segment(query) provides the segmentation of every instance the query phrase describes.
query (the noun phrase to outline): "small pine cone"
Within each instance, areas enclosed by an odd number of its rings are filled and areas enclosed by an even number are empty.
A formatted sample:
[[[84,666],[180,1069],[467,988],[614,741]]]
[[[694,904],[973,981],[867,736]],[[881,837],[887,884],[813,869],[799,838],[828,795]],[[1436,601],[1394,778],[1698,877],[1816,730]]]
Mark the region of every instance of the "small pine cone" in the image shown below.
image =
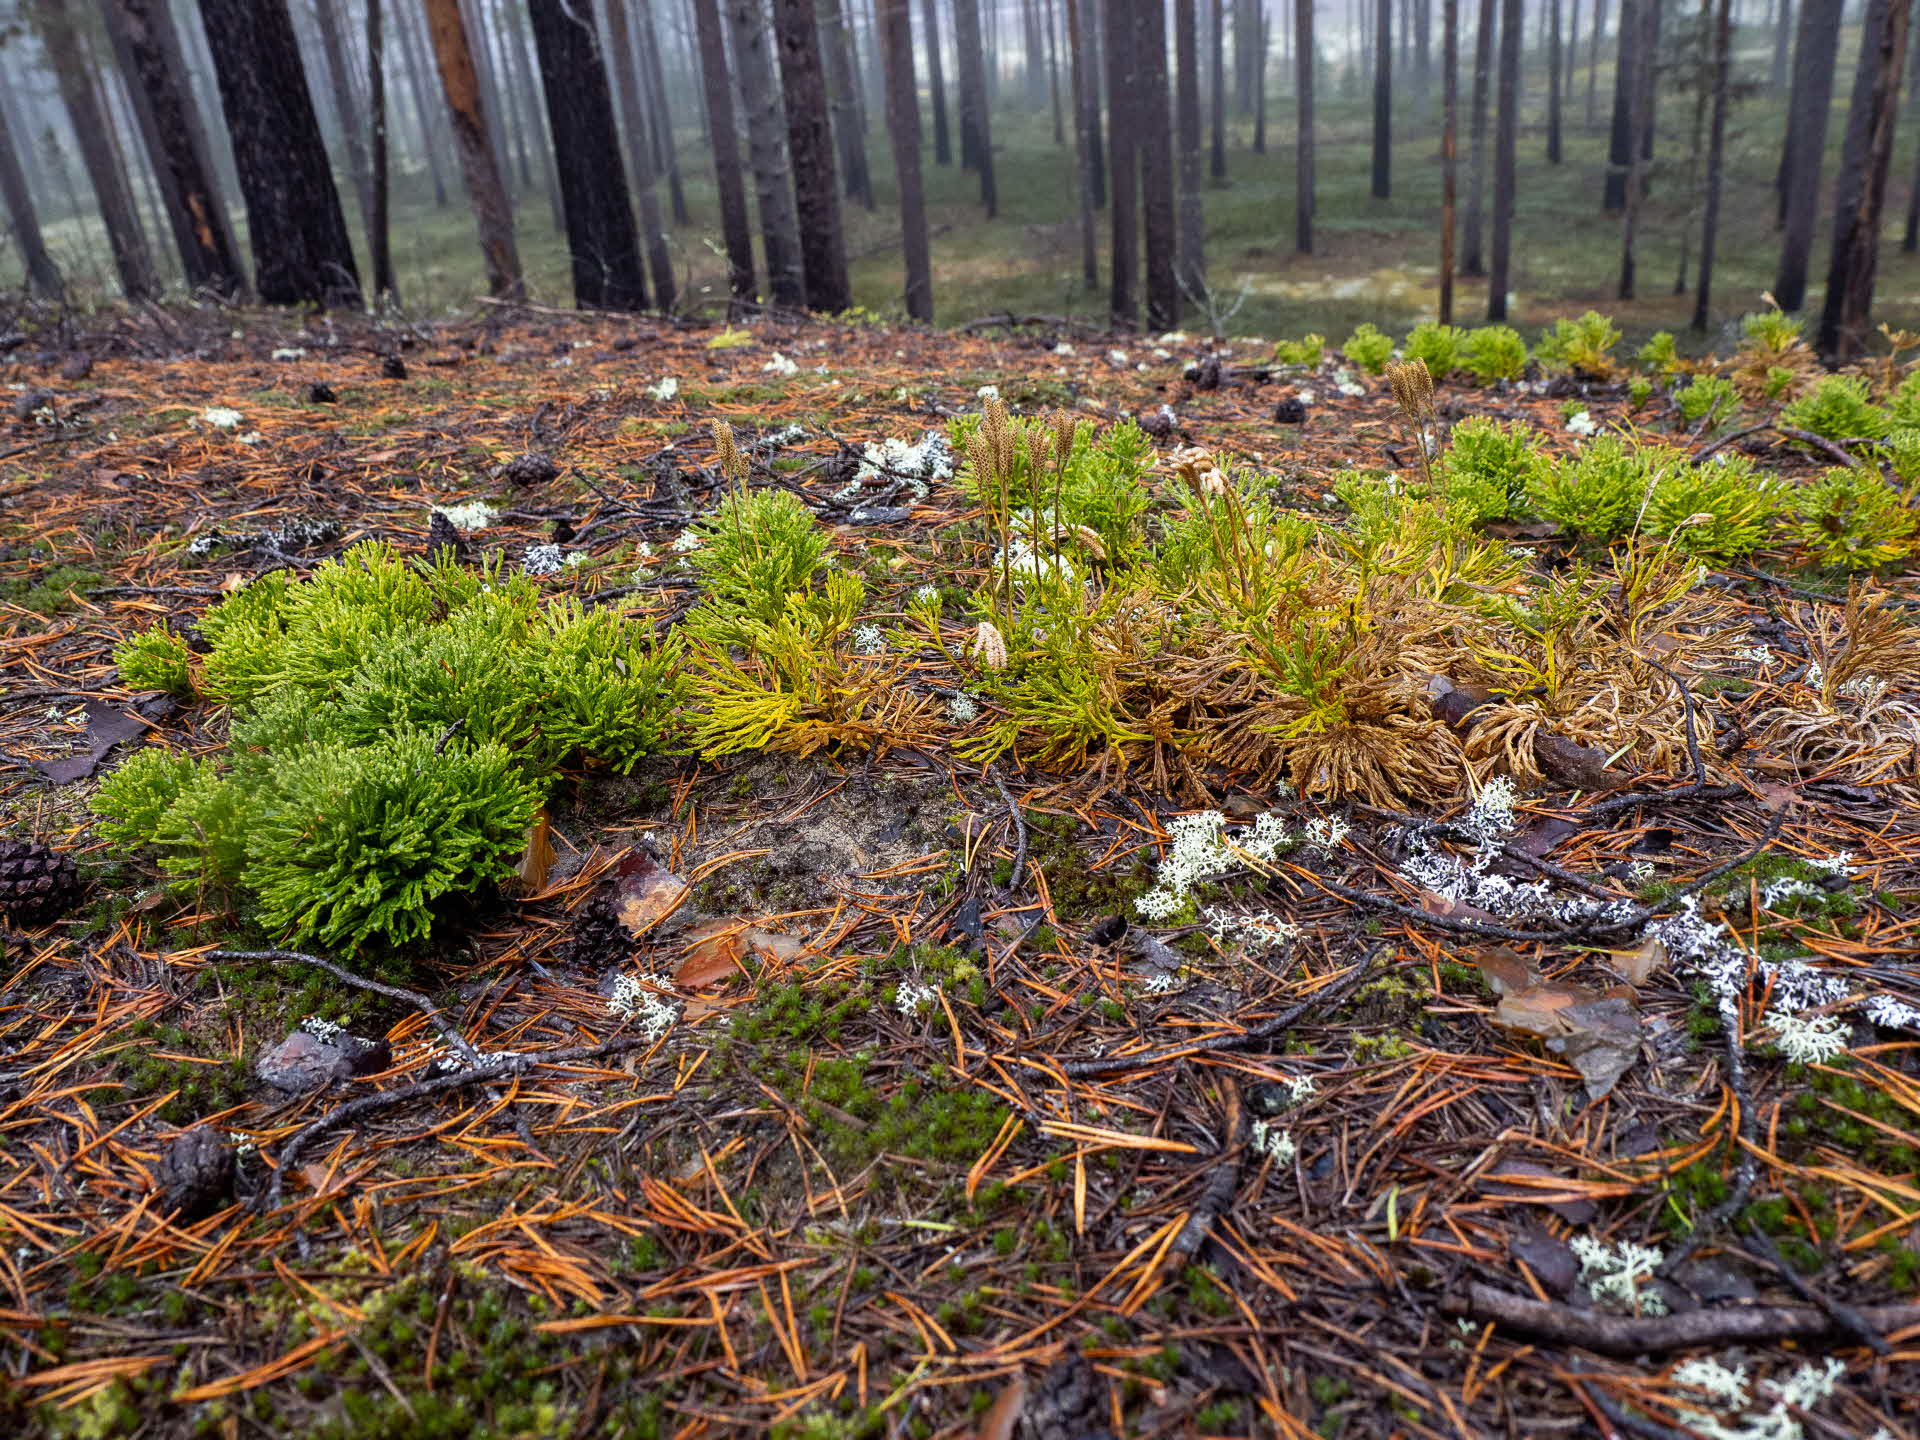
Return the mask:
[[[499,472],[501,477],[517,487],[528,488],[546,483],[558,477],[559,470],[554,461],[546,455],[536,452],[527,452],[506,463]]]
[[[35,842],[19,840],[0,840],[0,913],[20,924],[39,924],[70,911],[84,893],[85,885],[71,857]]]

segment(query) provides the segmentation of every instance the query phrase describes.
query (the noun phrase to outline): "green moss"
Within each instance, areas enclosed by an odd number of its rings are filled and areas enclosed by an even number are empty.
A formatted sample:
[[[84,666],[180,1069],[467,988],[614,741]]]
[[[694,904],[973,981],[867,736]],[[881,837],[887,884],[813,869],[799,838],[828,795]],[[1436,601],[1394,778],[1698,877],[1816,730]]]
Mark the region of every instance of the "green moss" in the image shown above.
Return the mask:
[[[34,569],[23,575],[0,579],[0,600],[46,616],[53,616],[73,609],[93,591],[106,583],[105,577],[96,570],[64,563]]]

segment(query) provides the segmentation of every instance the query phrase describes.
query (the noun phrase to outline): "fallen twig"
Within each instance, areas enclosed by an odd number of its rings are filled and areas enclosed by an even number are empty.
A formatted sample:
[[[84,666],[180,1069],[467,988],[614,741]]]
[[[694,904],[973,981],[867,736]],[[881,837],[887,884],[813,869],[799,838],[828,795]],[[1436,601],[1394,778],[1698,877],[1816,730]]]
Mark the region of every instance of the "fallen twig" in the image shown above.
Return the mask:
[[[1531,1336],[1619,1357],[1658,1353],[1687,1348],[1785,1339],[1822,1340],[1844,1333],[1831,1316],[1817,1307],[1777,1305],[1729,1306],[1664,1316],[1627,1316],[1575,1310],[1560,1304],[1539,1301],[1479,1283],[1469,1283],[1463,1292],[1444,1295],[1441,1304],[1449,1312],[1491,1321]],[[1875,1306],[1857,1313],[1880,1333],[1897,1332],[1920,1323],[1920,1304]]]

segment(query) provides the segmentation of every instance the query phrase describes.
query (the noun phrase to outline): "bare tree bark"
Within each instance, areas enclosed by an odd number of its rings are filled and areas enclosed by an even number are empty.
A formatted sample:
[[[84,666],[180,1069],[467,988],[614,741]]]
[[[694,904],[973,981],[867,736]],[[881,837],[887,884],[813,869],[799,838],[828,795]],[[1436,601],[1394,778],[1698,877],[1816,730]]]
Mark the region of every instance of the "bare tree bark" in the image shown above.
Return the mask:
[[[188,285],[232,298],[242,293],[246,284],[180,59],[170,16],[157,0],[104,0],[103,9],[125,76],[149,123],[150,156],[169,193],[168,212]]]
[[[1138,126],[1135,120],[1138,78],[1133,55],[1134,35],[1132,0],[1104,0],[1105,44],[1109,104],[1108,155],[1111,172],[1109,191],[1112,234],[1110,250],[1110,314],[1115,329],[1136,329],[1139,323],[1138,274],[1140,263],[1138,197]]]
[[[632,17],[636,40],[648,80],[646,88],[656,147],[655,172],[665,171],[674,223],[683,227],[690,222],[674,136],[673,116],[661,58],[662,53],[651,0],[635,0],[636,9]]]
[[[620,141],[591,0],[529,0],[528,8],[538,57],[562,202],[575,301],[578,308],[632,311],[648,307],[640,244],[623,170],[605,159],[619,153]]]
[[[1772,293],[1783,310],[1796,311],[1804,306],[1813,235],[1820,207],[1821,176],[1832,97],[1843,0],[1802,0],[1795,52],[1789,123],[1778,183],[1783,205],[1784,232],[1781,259]]]
[[[449,197],[442,165],[442,142],[441,116],[428,97],[428,85],[423,47],[414,16],[412,7],[403,6],[395,15],[395,30],[398,35],[422,152],[430,173],[436,208],[445,208]]]
[[[997,215],[997,196],[992,149],[987,68],[985,64],[978,0],[954,0],[960,97],[959,104],[962,165],[976,170],[980,178],[981,200],[989,220]]]
[[[1461,273],[1468,277],[1486,274],[1483,246],[1483,210],[1486,179],[1486,146],[1494,39],[1497,25],[1495,0],[1480,0],[1475,40],[1475,60],[1470,120],[1468,195]]]
[[[524,299],[524,284],[514,233],[513,215],[502,173],[499,152],[488,132],[479,74],[459,0],[425,0],[425,15],[457,151],[476,224],[491,295],[504,299]]]
[[[1226,90],[1224,56],[1225,18],[1223,0],[1212,0],[1210,12],[1211,21],[1209,41],[1210,57],[1210,102],[1211,118],[1210,178],[1216,183],[1225,181],[1228,175],[1225,140]]]
[[[391,253],[389,217],[388,130],[384,67],[383,0],[367,0],[368,108],[370,123],[370,203],[368,225],[372,281],[376,298],[398,298]]]
[[[1562,41],[1560,0],[1548,0],[1550,21],[1548,127],[1546,159],[1552,164],[1561,164],[1563,159],[1562,114]]]
[[[794,177],[802,261],[808,308],[833,314],[852,308],[852,297],[846,259],[839,184],[813,0],[772,0],[790,154]]]
[[[806,288],[792,183],[781,111],[781,98],[768,52],[767,19],[762,0],[727,0],[727,11],[739,96],[747,118],[750,150],[771,295],[774,304],[799,310],[806,306]]]
[[[1085,33],[1084,0],[1065,0],[1068,29],[1069,52],[1076,130],[1076,186],[1082,253],[1082,283],[1090,294],[1098,289],[1097,246],[1095,226],[1094,181],[1096,162],[1092,147],[1090,121],[1093,108]]]
[[[1701,253],[1692,329],[1703,334],[1709,325],[1711,290],[1724,182],[1726,128],[1731,62],[1731,0],[1719,0],[1712,36],[1712,108],[1706,165],[1706,192],[1702,224]]]
[[[1508,294],[1511,284],[1512,230],[1517,193],[1516,176],[1522,12],[1522,0],[1504,0],[1500,39],[1500,105],[1495,137],[1494,186],[1491,266],[1489,271],[1487,316],[1490,323],[1508,319]]]
[[[1296,250],[1303,254],[1311,254],[1314,247],[1315,177],[1314,94],[1316,50],[1314,24],[1314,0],[1295,0],[1297,137],[1296,146]]]
[[[341,142],[347,159],[348,172],[364,221],[371,211],[370,170],[357,97],[354,88],[333,0],[310,0],[313,19],[319,36]]]
[[[1205,293],[1206,284],[1204,207],[1201,191],[1201,126],[1198,71],[1196,0],[1174,0],[1176,46],[1179,203],[1179,283],[1183,292],[1197,303]]]
[[[1652,123],[1653,31],[1658,19],[1654,0],[1638,0],[1623,4],[1621,18],[1623,28],[1631,24],[1636,33],[1621,42],[1629,66],[1628,95],[1627,164],[1622,227],[1622,259],[1618,295],[1621,300],[1635,299],[1637,279],[1637,249],[1638,227],[1646,194],[1646,157],[1642,136]]]
[[[730,296],[735,304],[755,299],[754,257],[725,44],[717,0],[692,0],[723,236],[728,259]]]
[[[895,163],[900,204],[905,276],[904,301],[909,318],[930,324],[933,318],[932,282],[928,230],[921,170],[921,129],[915,80],[910,0],[879,0],[881,29],[879,41],[884,54],[888,86],[887,121]]]
[[[1391,197],[1392,102],[1392,63],[1391,0],[1375,0],[1376,20],[1374,51],[1372,159],[1371,195],[1377,200]]]
[[[612,86],[626,134],[625,151],[630,182],[638,202],[643,243],[657,303],[662,311],[671,312],[676,292],[673,263],[658,201],[655,170],[655,155],[640,94],[641,74],[635,64],[627,0],[606,0],[606,23]]]
[[[1055,0],[1044,0],[1044,18],[1047,49],[1047,65],[1052,119],[1055,145],[1059,146],[1065,143],[1060,87],[1057,36],[1058,22],[1055,9]]]
[[[43,299],[58,300],[64,293],[64,282],[46,247],[25,174],[19,159],[20,152],[12,132],[4,106],[0,106],[0,200],[4,200],[12,232],[21,250],[30,291]]]
[[[1442,216],[1438,314],[1439,324],[1452,324],[1454,311],[1455,248],[1457,200],[1459,0],[1443,0],[1442,37],[1443,95],[1442,166]]]
[[[94,192],[122,290],[129,299],[149,298],[159,292],[150,250],[126,172],[113,144],[108,119],[91,61],[73,16],[56,0],[34,0],[28,10],[47,56]]]
[[[1849,111],[1847,137],[1835,200],[1833,242],[1818,341],[1819,353],[1834,364],[1852,359],[1864,350],[1876,280],[1880,229],[1898,112],[1898,96],[1904,67],[1910,17],[1908,0],[1869,0],[1863,20],[1861,49]]]
[[[936,164],[947,165],[953,163],[949,129],[944,66],[937,0],[925,0],[926,49],[929,67]]]
[[[1159,332],[1178,327],[1181,306],[1177,267],[1177,214],[1175,166],[1164,7],[1163,0],[1131,0],[1133,10],[1135,61],[1138,78],[1135,115],[1140,160],[1145,238],[1145,283],[1148,327]]]
[[[1641,33],[1640,12],[1657,0],[1621,0],[1618,43],[1608,160],[1602,207],[1609,214],[1622,212],[1627,205],[1628,179],[1639,151],[1634,144],[1636,129],[1634,122],[1635,78],[1639,68],[1637,46]]]
[[[828,80],[828,91],[841,167],[846,175],[846,191],[871,211],[877,207],[868,162],[864,129],[857,100],[854,72],[847,43],[846,24],[840,0],[819,0],[818,16]]]
[[[357,266],[285,0],[199,0],[204,33],[213,60],[246,208],[258,299],[267,304],[361,305]]]

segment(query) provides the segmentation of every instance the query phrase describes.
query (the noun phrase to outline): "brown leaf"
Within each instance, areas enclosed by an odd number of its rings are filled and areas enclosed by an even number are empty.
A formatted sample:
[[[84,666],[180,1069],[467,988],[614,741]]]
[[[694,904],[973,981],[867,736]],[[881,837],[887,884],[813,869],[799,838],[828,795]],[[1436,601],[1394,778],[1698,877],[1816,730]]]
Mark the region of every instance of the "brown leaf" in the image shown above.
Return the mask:
[[[529,830],[525,849],[515,868],[520,887],[526,892],[536,892],[545,888],[550,870],[556,858],[556,852],[552,842],[550,819],[543,809],[536,816]]]
[[[1534,756],[1544,775],[1554,784],[1567,788],[1592,791],[1610,788],[1632,778],[1628,772],[1607,769],[1608,754],[1594,747],[1584,746],[1563,736],[1536,733],[1533,743]]]
[[[1023,1374],[1015,1373],[1002,1388],[989,1409],[983,1416],[975,1440],[1011,1440],[1024,1410],[1026,1395],[1026,1384]]]
[[[1537,983],[1538,977],[1530,962],[1508,946],[1482,948],[1470,953],[1490,989],[1498,996],[1524,990]]]
[[[1633,951],[1612,951],[1614,966],[1631,985],[1642,986],[1650,976],[1668,963],[1668,955],[1663,942],[1657,937],[1650,937]]]
[[[1769,812],[1778,812],[1808,803],[1796,788],[1788,785],[1769,782],[1755,782],[1752,787],[1756,797]]]
[[[644,935],[679,906],[691,889],[686,881],[663,867],[646,850],[634,850],[616,864],[616,915],[634,937]]]
[[[1545,981],[1503,994],[1492,1017],[1499,1025],[1541,1037],[1562,1036],[1572,1028],[1568,1012],[1581,1003],[1599,998],[1597,993],[1582,986]]]
[[[806,951],[803,942],[789,936],[751,926],[739,918],[705,922],[686,931],[687,944],[674,975],[676,989],[695,989],[718,984],[737,974],[750,974],[744,962],[750,953],[765,963],[788,964]]]
[[[1606,1096],[1638,1057],[1641,1049],[1641,1021],[1630,1000],[1614,993],[1598,999],[1569,1006],[1563,1016],[1572,1027],[1569,1033],[1546,1040],[1547,1048],[1564,1056],[1582,1076],[1589,1099],[1596,1101]]]
[[[1452,900],[1430,891],[1423,891],[1420,898],[1422,909],[1429,914],[1496,923],[1503,923],[1499,917],[1488,911],[1463,901]]]

